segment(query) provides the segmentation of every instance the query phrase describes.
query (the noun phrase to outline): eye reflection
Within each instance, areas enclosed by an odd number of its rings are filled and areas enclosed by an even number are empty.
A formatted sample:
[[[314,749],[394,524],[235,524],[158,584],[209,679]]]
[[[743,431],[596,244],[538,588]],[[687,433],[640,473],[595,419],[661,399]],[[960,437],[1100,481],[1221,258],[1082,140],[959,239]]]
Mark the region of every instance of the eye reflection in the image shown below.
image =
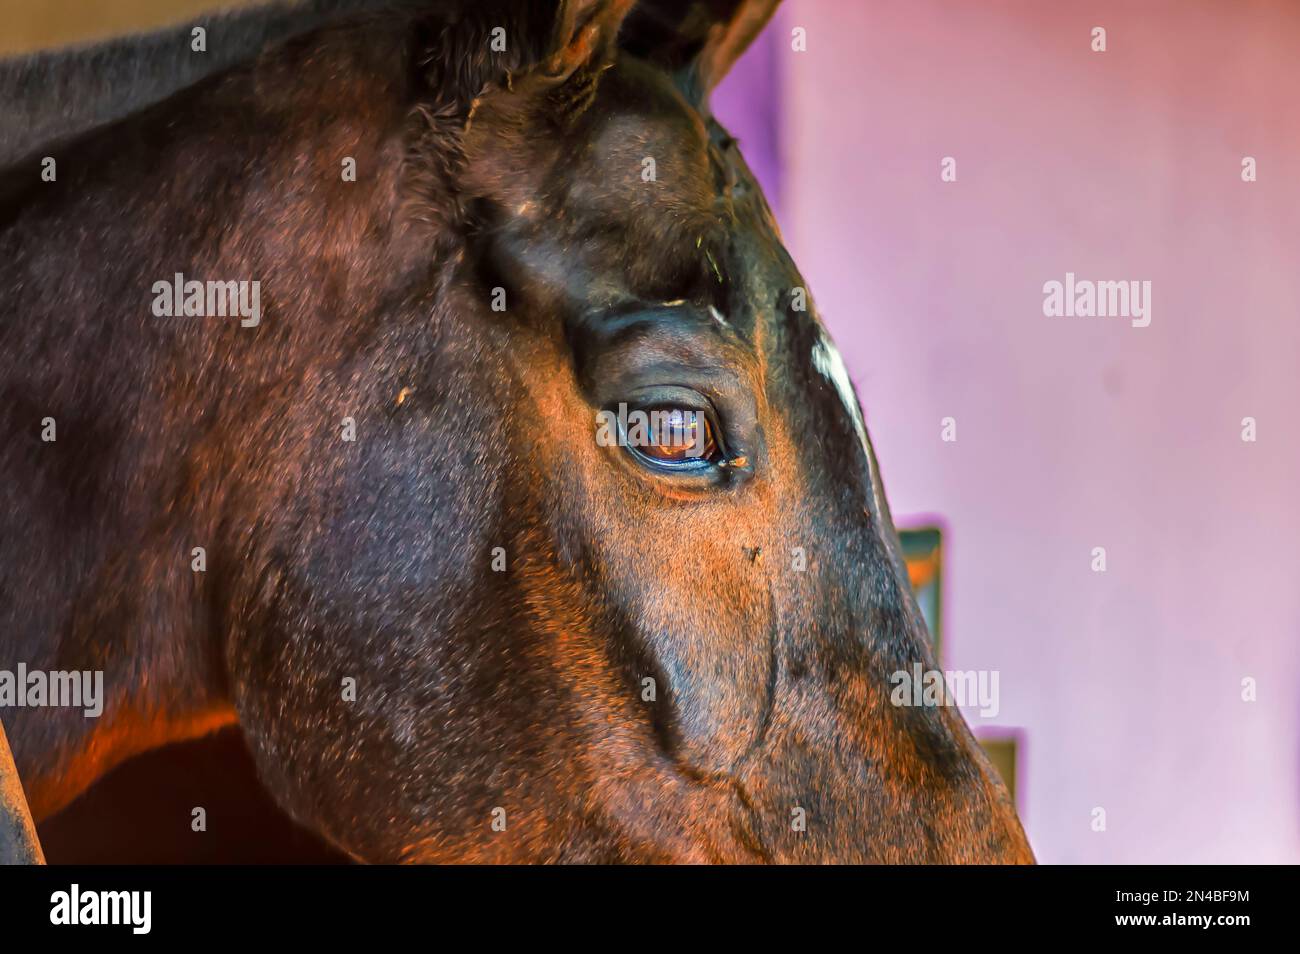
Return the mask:
[[[626,445],[640,456],[657,465],[676,467],[698,466],[713,462],[719,455],[716,437],[708,415],[701,411],[677,406],[659,405],[635,408],[627,416],[624,438]]]

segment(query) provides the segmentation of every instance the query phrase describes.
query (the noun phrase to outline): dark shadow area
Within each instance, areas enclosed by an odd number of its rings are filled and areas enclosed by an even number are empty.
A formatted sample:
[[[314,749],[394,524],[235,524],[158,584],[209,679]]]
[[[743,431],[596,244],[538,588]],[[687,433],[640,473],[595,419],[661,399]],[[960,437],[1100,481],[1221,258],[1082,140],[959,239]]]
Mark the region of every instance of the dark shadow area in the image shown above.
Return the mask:
[[[48,863],[203,864],[348,863],[348,859],[280,812],[258,781],[239,729],[231,728],[199,740],[167,746],[135,758],[117,768],[60,813],[37,827]],[[191,829],[194,807],[205,808],[207,831],[196,832]]]

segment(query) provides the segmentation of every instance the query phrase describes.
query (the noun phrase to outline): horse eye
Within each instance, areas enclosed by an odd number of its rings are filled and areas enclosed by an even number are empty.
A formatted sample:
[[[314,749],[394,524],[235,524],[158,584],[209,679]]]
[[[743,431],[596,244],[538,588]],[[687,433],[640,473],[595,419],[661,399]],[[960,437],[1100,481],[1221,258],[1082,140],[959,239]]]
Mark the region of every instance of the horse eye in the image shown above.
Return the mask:
[[[720,455],[713,426],[706,413],[682,407],[661,407],[643,409],[646,423],[640,435],[630,435],[629,445],[640,455],[657,464],[672,466],[698,466],[716,461]]]

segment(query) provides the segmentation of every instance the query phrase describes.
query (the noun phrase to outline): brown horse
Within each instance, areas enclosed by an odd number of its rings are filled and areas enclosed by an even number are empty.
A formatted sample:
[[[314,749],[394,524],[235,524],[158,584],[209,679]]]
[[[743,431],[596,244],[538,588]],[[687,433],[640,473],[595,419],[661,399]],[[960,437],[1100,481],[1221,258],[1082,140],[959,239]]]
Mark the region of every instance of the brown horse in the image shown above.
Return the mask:
[[[891,674],[933,664],[856,396],[736,144],[709,114],[708,93],[770,17],[772,3],[747,0],[568,0],[546,3],[323,3],[211,23],[212,69],[196,67],[167,44],[192,42],[190,31],[8,67],[8,95],[30,95],[36,74],[64,75],[65,100],[18,112],[6,148],[38,129],[0,183],[0,387],[0,668],[103,674],[102,715],[50,704],[0,708],[34,815],[46,818],[132,753],[237,722],[277,804],[355,858],[376,861],[531,861],[1024,862],[1033,858],[1005,790],[953,706],[891,704]],[[598,440],[601,411],[664,414],[642,440]],[[79,97],[87,58],[107,71]],[[141,77],[124,85],[106,102],[103,76]],[[146,67],[171,63],[172,83]]]

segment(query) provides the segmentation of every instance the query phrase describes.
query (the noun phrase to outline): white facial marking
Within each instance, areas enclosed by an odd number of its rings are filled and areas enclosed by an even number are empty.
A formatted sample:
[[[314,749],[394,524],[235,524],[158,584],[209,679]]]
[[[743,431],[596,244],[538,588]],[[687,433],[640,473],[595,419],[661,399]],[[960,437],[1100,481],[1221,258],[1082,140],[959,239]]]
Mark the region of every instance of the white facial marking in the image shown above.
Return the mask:
[[[708,309],[711,317],[720,325],[725,327],[727,325],[727,321],[714,305],[710,305]]]
[[[814,367],[834,386],[853,424],[868,465],[871,494],[876,514],[881,513],[881,503],[877,492],[878,479],[865,425],[847,369],[836,347],[823,329],[819,333],[819,338],[812,348],[811,356]]]
[[[813,367],[835,386],[841,400],[853,423],[865,454],[867,450],[867,436],[865,426],[847,370],[838,351],[827,335],[823,331],[812,350]]]

